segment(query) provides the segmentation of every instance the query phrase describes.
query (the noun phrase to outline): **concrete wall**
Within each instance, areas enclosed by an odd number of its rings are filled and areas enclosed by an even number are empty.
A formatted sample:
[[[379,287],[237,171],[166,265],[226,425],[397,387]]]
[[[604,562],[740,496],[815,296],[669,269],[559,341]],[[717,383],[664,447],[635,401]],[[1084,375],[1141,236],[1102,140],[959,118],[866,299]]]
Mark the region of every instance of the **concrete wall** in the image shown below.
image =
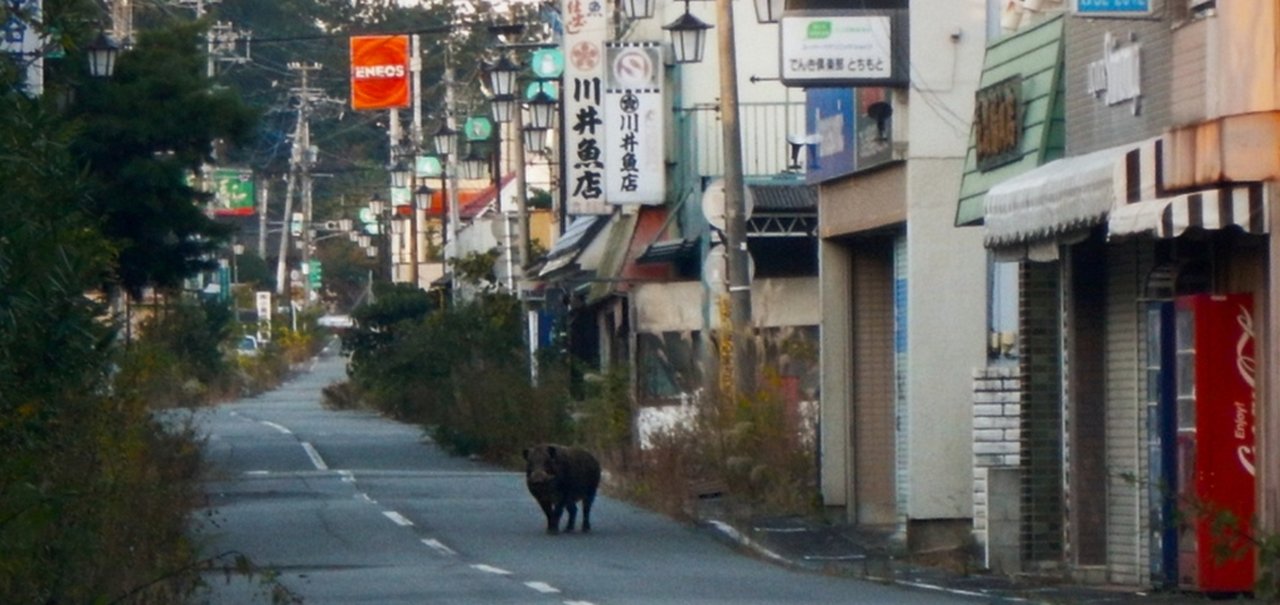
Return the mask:
[[[820,427],[820,474],[822,498],[825,506],[842,507],[848,504],[850,489],[849,483],[852,464],[852,446],[850,438],[850,406],[852,367],[851,351],[852,317],[851,298],[848,285],[851,279],[851,257],[847,248],[838,242],[824,239],[819,241],[819,259],[822,288],[820,294],[822,321],[820,329]]]
[[[703,302],[704,287],[701,281],[638,284],[632,292],[632,299],[635,310],[635,330],[640,333],[657,333],[675,331],[697,331],[703,329]],[[758,327],[811,326],[820,324],[820,312],[817,277],[769,278],[755,280],[752,284],[752,306],[754,323]],[[718,326],[718,314],[709,313],[711,330]]]
[[[1136,142],[1159,135],[1169,124],[1171,113],[1173,42],[1168,21],[1135,19],[1089,19],[1068,15],[1066,24],[1065,83],[1065,103],[1068,157],[1131,142]],[[1141,94],[1136,109],[1133,101],[1126,101],[1111,105],[1089,93],[1087,84],[1089,65],[1104,58],[1104,43],[1108,32],[1122,48],[1134,43],[1140,45],[1140,78]],[[1165,4],[1182,0],[1153,0],[1153,13],[1162,15],[1166,9]]]
[[[954,219],[976,90],[985,53],[987,1],[965,0],[949,3],[948,11],[912,4],[911,21],[912,88],[909,94],[909,143],[907,167],[908,356],[907,403],[908,474],[906,515],[910,521],[934,519],[966,519],[972,516],[972,419],[970,407],[973,369],[985,366],[986,253],[979,230],[954,228]]]

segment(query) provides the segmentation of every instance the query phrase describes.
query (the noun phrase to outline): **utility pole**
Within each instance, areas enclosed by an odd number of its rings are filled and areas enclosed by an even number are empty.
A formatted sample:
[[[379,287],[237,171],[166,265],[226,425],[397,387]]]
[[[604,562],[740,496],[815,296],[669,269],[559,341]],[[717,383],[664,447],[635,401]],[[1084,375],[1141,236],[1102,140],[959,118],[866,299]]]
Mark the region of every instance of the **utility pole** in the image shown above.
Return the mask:
[[[422,67],[420,37],[417,33],[411,36],[411,53],[410,64],[412,96],[413,100],[410,142],[407,146],[410,175],[409,185],[410,217],[410,280],[415,288],[422,288],[419,277],[420,260],[419,255],[420,246],[419,241],[421,233],[417,195],[418,178],[417,173],[417,159],[422,143],[421,73]]]
[[[133,40],[133,19],[132,0],[115,0],[110,4],[112,36],[117,43],[126,48],[132,46]]]
[[[445,172],[448,183],[446,199],[447,211],[447,239],[453,247],[453,259],[458,259],[460,251],[458,236],[460,221],[460,212],[458,194],[457,167],[463,149],[459,142],[454,157],[446,158]],[[446,105],[446,124],[451,131],[456,131],[456,121],[454,113],[454,72],[451,62],[451,52],[446,44],[446,59],[444,76]],[[452,301],[456,303],[458,299],[458,286],[456,278],[456,268],[446,268],[446,272],[450,277],[450,289]]]
[[[749,257],[746,235],[745,196],[742,161],[741,135],[739,117],[738,88],[732,0],[716,0],[719,27],[717,31],[720,63],[720,86],[725,199],[726,255],[728,262],[728,290],[733,341],[732,358],[736,396],[740,397],[752,392],[754,386],[753,335],[750,276],[748,267]]]
[[[309,269],[310,253],[310,233],[311,189],[310,165],[314,158],[310,148],[309,119],[311,105],[318,91],[309,87],[309,73],[322,68],[318,63],[290,63],[287,68],[300,73],[300,86],[292,91],[298,100],[297,119],[291,152],[290,165],[283,220],[287,226],[292,221],[293,193],[300,182],[303,192],[302,196],[303,216],[301,232],[304,263]],[[291,295],[287,265],[290,229],[282,229],[277,266],[277,292],[288,299]],[[303,304],[309,303],[310,285],[306,280],[305,291],[308,295]]]

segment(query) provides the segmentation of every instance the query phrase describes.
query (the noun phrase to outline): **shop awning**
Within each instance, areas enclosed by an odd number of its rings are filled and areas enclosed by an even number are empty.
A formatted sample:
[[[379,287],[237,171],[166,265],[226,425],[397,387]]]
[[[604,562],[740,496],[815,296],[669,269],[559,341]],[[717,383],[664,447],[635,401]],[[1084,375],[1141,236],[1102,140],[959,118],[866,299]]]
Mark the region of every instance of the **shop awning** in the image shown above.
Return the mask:
[[[1126,145],[1053,161],[994,186],[986,194],[984,200],[984,239],[986,247],[995,248],[1054,238],[1059,235],[1081,230],[1103,222],[1117,197],[1115,167],[1133,145]]]
[[[546,262],[539,273],[540,278],[550,278],[576,261],[583,250],[594,241],[595,235],[611,217],[602,215],[598,216],[576,216],[548,253]]]
[[[1236,226],[1247,233],[1264,234],[1268,232],[1268,207],[1264,184],[1259,182],[1226,183],[1218,186],[1191,191],[1169,192],[1165,186],[1164,140],[1157,137],[1129,151],[1115,172],[1120,183],[1114,205],[1108,217],[1108,236],[1151,235],[1160,238],[1176,238],[1190,229],[1215,230]]]

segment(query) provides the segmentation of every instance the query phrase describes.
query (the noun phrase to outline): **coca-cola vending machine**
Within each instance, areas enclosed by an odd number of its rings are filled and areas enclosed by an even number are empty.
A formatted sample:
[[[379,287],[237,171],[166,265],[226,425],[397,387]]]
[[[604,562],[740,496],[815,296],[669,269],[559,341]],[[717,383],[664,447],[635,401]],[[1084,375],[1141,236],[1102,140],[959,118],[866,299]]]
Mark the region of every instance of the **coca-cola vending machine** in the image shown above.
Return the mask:
[[[1252,294],[1212,295],[1203,294],[1175,298],[1175,323],[1176,489],[1181,520],[1177,537],[1178,582],[1183,588],[1206,592],[1236,592],[1253,590],[1255,578],[1255,552],[1246,536],[1252,532],[1256,489],[1254,420],[1256,361],[1256,337]]]

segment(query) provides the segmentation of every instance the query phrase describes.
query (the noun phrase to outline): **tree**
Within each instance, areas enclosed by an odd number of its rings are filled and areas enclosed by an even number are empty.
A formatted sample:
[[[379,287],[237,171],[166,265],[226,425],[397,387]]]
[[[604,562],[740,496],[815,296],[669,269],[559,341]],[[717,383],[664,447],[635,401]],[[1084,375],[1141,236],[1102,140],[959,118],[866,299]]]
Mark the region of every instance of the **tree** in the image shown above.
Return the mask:
[[[199,51],[203,28],[195,23],[141,33],[135,49],[120,56],[115,77],[107,81],[85,83],[71,114],[84,125],[72,144],[73,153],[88,166],[90,199],[87,210],[116,249],[119,260],[108,282],[122,287],[133,297],[139,297],[145,286],[178,287],[185,278],[217,265],[209,258],[230,232],[207,216],[202,207],[210,196],[196,190],[192,178],[212,157],[215,142],[244,143],[253,127],[256,115],[229,90],[215,88],[204,74],[204,60]]]

